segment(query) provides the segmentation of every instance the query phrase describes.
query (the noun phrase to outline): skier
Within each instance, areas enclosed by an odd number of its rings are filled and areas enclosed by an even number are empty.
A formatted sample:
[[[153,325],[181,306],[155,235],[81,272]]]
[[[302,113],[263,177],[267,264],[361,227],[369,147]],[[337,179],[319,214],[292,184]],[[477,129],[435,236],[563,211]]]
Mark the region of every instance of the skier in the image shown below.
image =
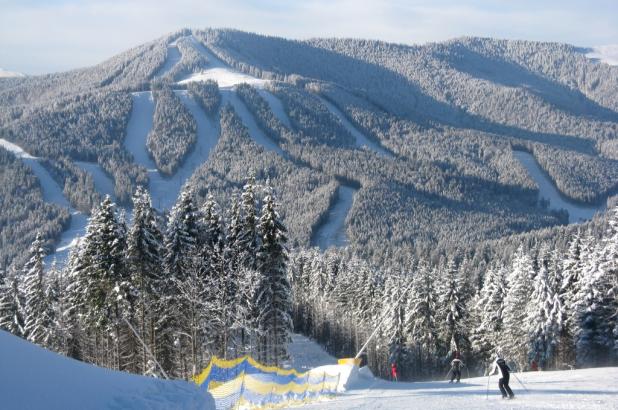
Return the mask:
[[[497,371],[499,371],[501,376],[499,380],[498,385],[502,395],[503,400],[504,398],[512,399],[514,398],[514,394],[509,386],[510,371],[512,371],[506,363],[504,359],[497,355],[494,365],[492,369],[489,374],[491,376]]]
[[[465,365],[460,359],[458,354],[457,354],[451,363],[451,371],[450,369],[451,377],[449,383],[453,383],[453,382],[456,378],[456,383],[460,383],[461,374],[461,370]]]
[[[398,380],[398,375],[396,363],[392,362],[394,363],[391,363],[391,376],[393,381],[397,382]]]

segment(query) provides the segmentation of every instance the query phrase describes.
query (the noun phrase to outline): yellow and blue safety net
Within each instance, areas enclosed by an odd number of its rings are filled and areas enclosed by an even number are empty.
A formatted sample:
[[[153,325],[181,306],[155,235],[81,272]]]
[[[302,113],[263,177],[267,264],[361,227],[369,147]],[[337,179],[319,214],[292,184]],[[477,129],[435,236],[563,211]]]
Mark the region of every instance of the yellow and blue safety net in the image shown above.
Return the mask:
[[[293,404],[299,404],[335,394],[339,380],[339,375],[330,375],[325,372],[308,371],[301,374],[293,369],[284,369],[274,366],[266,366],[247,356],[232,360],[226,360],[213,357],[203,372],[194,378],[195,383],[207,389],[215,400],[217,409],[229,409],[246,408],[251,409],[283,407]]]

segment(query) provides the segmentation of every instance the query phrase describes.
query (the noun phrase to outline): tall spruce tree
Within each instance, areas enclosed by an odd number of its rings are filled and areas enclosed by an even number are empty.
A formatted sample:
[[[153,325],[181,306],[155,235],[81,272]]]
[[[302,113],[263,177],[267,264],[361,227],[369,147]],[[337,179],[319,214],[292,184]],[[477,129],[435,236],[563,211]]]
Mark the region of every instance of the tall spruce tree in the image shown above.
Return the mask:
[[[41,346],[48,348],[52,346],[54,335],[54,317],[52,307],[46,291],[47,286],[44,280],[44,261],[45,255],[44,242],[40,233],[38,233],[30,249],[30,257],[22,269],[22,274],[24,278],[23,286],[24,300],[24,333],[28,340]]]
[[[262,360],[270,364],[278,365],[287,358],[287,345],[290,340],[290,333],[293,328],[291,314],[292,305],[291,296],[291,287],[288,279],[286,267],[288,258],[285,246],[287,241],[286,230],[276,210],[275,201],[271,192],[267,192],[258,225],[258,232],[261,240],[257,251],[257,265],[260,276],[256,293],[256,306],[258,310],[258,323],[261,340],[260,352]]]

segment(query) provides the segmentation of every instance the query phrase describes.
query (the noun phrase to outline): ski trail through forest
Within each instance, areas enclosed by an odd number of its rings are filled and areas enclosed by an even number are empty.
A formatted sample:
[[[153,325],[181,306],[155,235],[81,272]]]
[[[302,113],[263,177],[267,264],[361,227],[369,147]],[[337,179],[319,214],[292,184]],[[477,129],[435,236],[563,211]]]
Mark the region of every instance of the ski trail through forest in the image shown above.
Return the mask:
[[[514,150],[513,154],[518,161],[523,165],[529,174],[539,187],[539,196],[549,201],[549,208],[555,210],[559,210],[563,209],[569,212],[569,223],[577,223],[591,219],[597,212],[601,212],[606,208],[605,204],[601,204],[597,206],[583,205],[567,199],[555,186],[555,182],[548,177],[546,173],[540,166],[532,154],[519,150]]]

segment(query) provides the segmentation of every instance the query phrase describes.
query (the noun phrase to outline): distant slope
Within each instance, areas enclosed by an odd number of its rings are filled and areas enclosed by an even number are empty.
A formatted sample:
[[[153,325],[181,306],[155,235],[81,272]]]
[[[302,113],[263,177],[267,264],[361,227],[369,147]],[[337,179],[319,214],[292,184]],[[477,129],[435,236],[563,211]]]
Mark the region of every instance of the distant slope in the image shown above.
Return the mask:
[[[0,330],[0,396],[0,407],[7,410],[38,409],[172,409],[214,409],[214,404],[209,396],[192,383],[184,381],[168,381],[145,377],[101,368],[64,357],[41,348],[8,333]]]

